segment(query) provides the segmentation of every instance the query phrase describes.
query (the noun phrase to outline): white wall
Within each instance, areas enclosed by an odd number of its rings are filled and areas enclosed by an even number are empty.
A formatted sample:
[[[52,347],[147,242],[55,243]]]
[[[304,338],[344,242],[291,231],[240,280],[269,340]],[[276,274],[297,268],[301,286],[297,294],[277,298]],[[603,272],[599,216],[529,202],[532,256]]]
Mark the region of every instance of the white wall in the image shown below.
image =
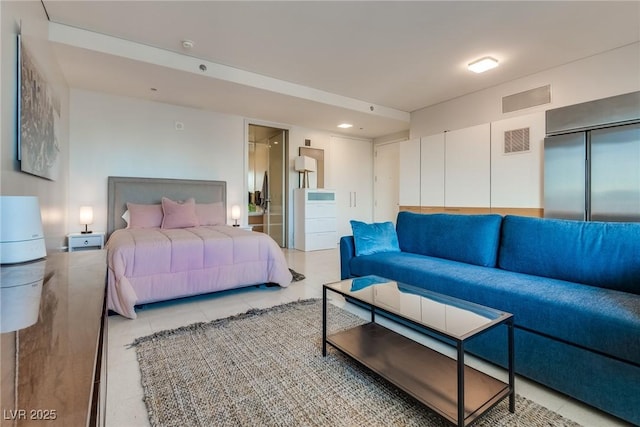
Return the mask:
[[[411,114],[410,134],[412,138],[436,134],[448,130],[459,129],[478,124],[491,122],[559,107],[640,90],[640,42],[574,62],[520,79],[480,91],[416,111]],[[542,86],[551,84],[552,99],[551,103],[502,115],[502,97]]]
[[[107,214],[107,176],[127,176],[222,180],[227,180],[229,219],[231,205],[238,204],[244,208],[248,187],[246,169],[248,159],[246,127],[250,123],[281,128],[289,130],[288,183],[290,202],[288,208],[289,221],[287,235],[289,247],[293,247],[293,188],[298,187],[298,174],[294,169],[294,160],[305,139],[311,139],[311,147],[325,149],[325,159],[329,159],[330,133],[288,125],[249,119],[237,116],[82,90],[72,89],[71,93],[70,112],[70,158],[69,231],[78,231],[81,227],[78,221],[79,207],[86,204],[94,206],[94,230],[106,230]],[[184,131],[175,131],[175,121],[184,123]],[[330,170],[325,167],[325,179],[330,180]],[[247,223],[246,210],[240,222]]]
[[[240,117],[142,100],[73,89],[71,93],[71,113],[69,221],[68,225],[69,231],[78,231],[81,227],[78,221],[79,206],[86,204],[94,206],[94,230],[105,230],[107,221],[107,176],[126,176],[218,180],[226,180],[228,210],[234,204],[244,205],[246,180],[244,173],[246,151],[245,146],[244,120]],[[184,130],[175,130],[175,121],[183,122]]]
[[[0,1],[1,60],[1,110],[0,195],[27,195],[39,197],[46,245],[48,252],[57,250],[65,244],[67,213],[69,138],[69,91],[53,56],[53,51],[48,41],[48,22],[42,4],[38,1]],[[57,97],[61,106],[58,138],[60,162],[60,173],[56,180],[52,181],[22,173],[17,158],[17,36],[20,32],[39,70]]]

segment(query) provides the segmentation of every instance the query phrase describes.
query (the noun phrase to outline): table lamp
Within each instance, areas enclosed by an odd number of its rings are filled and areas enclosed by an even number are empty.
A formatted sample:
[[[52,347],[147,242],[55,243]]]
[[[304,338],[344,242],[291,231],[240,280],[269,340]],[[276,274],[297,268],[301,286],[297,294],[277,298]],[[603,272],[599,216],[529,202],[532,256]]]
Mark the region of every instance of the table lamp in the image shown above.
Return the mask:
[[[236,205],[233,205],[231,211],[231,215],[232,219],[236,222],[233,225],[233,227],[239,227],[238,220],[241,216],[241,213],[240,206]]]
[[[299,172],[303,173],[303,179],[302,188],[309,188],[309,179],[308,172],[316,172],[316,159],[308,156],[299,156],[295,158],[295,170]]]
[[[93,208],[90,206],[81,206],[80,209],[80,224],[84,224],[85,226],[85,230],[80,232],[83,234],[88,234],[92,233],[92,231],[88,229],[88,225],[93,223]]]

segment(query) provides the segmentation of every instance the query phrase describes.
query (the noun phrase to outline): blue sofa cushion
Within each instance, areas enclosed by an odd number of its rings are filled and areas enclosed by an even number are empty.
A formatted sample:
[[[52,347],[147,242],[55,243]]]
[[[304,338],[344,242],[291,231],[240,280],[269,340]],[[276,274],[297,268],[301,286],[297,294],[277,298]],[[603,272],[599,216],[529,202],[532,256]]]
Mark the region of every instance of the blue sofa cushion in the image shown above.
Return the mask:
[[[396,231],[392,222],[376,223],[369,224],[351,219],[350,223],[352,228],[355,245],[355,256],[368,255],[384,252],[400,252]]]
[[[453,260],[481,266],[496,267],[502,217],[494,214],[486,215],[425,214],[419,214],[403,211],[398,214],[396,228],[401,251]]]
[[[506,270],[624,291],[640,295],[640,223],[591,222],[511,216],[507,216],[503,219],[501,244],[499,256],[499,267]]]
[[[377,254],[354,258],[350,261],[351,273],[357,276],[370,274],[377,275],[508,312],[513,313],[516,326],[529,329],[636,363],[640,363],[640,311],[640,296],[632,294],[553,279],[540,277],[492,268],[486,268],[448,260],[402,252],[386,254]]]

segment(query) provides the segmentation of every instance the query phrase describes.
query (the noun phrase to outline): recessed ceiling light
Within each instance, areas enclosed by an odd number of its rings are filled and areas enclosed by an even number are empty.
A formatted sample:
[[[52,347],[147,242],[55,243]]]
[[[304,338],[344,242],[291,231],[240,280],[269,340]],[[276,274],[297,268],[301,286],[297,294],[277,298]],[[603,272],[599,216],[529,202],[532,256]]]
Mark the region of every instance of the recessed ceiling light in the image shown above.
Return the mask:
[[[186,39],[182,41],[182,45],[184,49],[192,49],[194,46],[194,42],[190,40]]]
[[[498,61],[491,57],[484,57],[469,64],[468,65],[468,69],[473,72],[477,73],[481,73],[494,68],[498,66]]]
[[[353,125],[348,123],[343,123],[337,126],[340,128],[345,129],[347,129],[353,127]]]

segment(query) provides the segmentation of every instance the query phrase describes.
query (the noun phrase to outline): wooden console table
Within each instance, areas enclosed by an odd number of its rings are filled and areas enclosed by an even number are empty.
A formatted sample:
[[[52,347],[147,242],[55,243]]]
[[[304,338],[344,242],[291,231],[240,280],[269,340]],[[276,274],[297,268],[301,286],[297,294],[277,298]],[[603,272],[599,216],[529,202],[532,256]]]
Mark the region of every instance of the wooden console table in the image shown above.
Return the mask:
[[[20,267],[32,267],[39,262],[1,266],[3,276],[2,291],[2,330],[0,345],[1,391],[0,426],[104,426],[106,390],[106,346],[107,328],[105,304],[106,286],[106,250],[51,254],[42,262],[43,282],[24,284],[22,289],[10,286],[8,277],[20,277]],[[27,306],[35,306],[33,317],[20,325],[18,314],[32,309]]]

